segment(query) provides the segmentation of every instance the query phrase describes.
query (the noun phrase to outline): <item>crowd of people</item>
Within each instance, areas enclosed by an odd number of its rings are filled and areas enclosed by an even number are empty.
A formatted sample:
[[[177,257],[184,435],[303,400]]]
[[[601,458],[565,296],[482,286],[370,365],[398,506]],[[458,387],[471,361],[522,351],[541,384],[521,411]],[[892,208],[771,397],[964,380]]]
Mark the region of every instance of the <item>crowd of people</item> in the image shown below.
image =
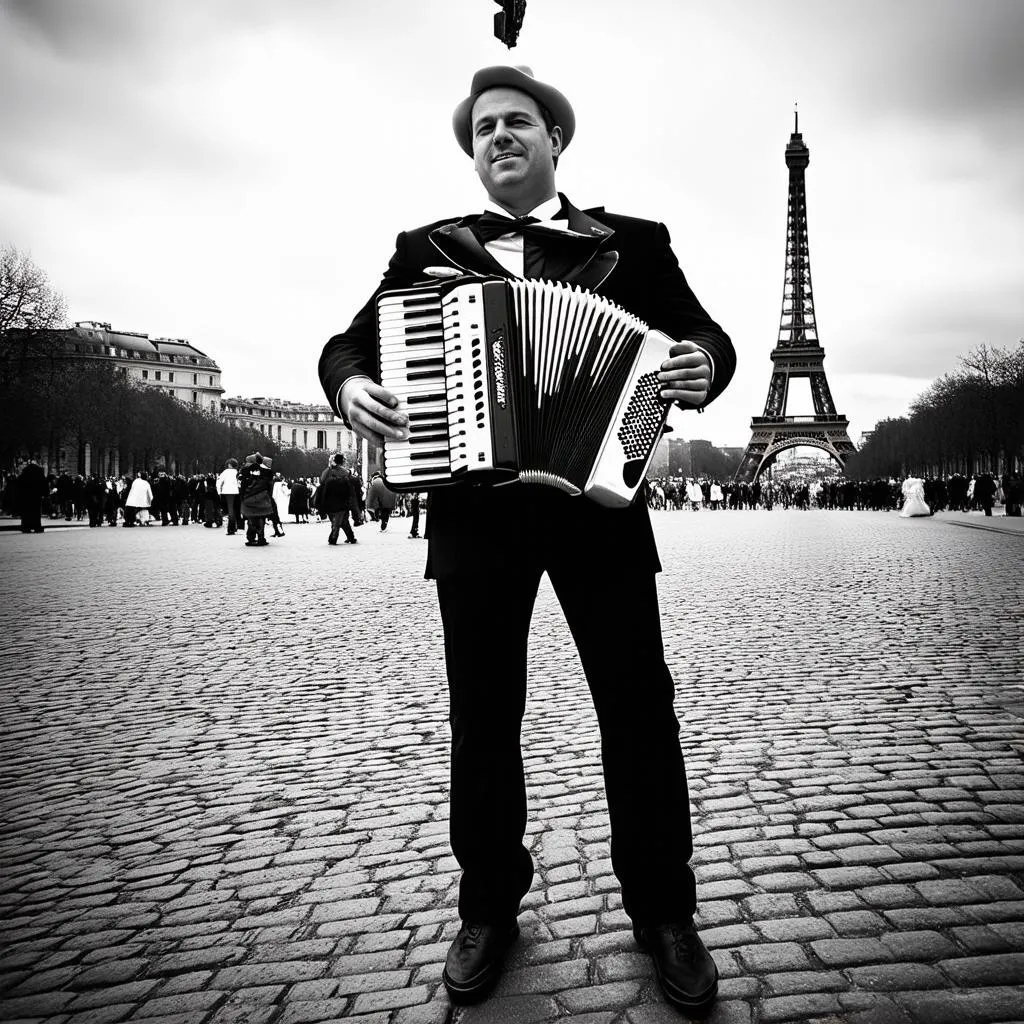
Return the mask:
[[[283,537],[285,522],[294,525],[331,521],[330,545],[336,542],[342,519],[351,527],[374,521],[385,532],[393,516],[411,517],[410,538],[420,538],[420,513],[426,509],[426,496],[393,492],[386,486],[380,473],[374,472],[367,487],[358,472],[345,466],[342,454],[335,455],[320,477],[288,479],[273,471],[273,459],[254,452],[241,460],[229,458],[222,471],[187,475],[158,469],[105,478],[95,474],[46,473],[36,460],[26,460],[15,472],[4,474],[2,485],[2,512],[20,518],[22,533],[43,532],[45,522],[88,522],[89,527],[135,527],[201,525],[233,535],[244,530],[246,546],[267,546],[267,528],[273,529],[272,537]]]
[[[690,478],[666,477],[648,481],[646,487],[647,503],[654,510],[712,510],[789,509],[900,510],[904,501],[903,480],[894,478],[857,481],[841,478],[808,482],[775,481],[760,478],[752,483]],[[1020,516],[1024,493],[1024,481],[1018,472],[1007,472],[1000,477],[986,473],[969,476],[957,473],[946,477],[922,477],[924,498],[932,514],[946,510],[963,512],[980,511],[991,516],[993,507],[1003,504],[1006,516]]]
[[[90,527],[186,526],[192,523],[225,530],[230,536],[245,528],[248,546],[266,546],[268,525],[276,537],[284,537],[284,523],[309,524],[311,515],[320,523],[330,522],[329,544],[335,545],[343,532],[347,543],[357,543],[353,528],[370,520],[385,532],[393,516],[411,518],[410,538],[421,537],[420,515],[426,508],[426,495],[392,492],[377,471],[366,486],[356,469],[345,466],[343,455],[335,455],[320,477],[288,479],[273,471],[272,459],[253,453],[240,462],[232,457],[221,471],[186,476],[156,469],[118,477],[63,473],[47,475],[33,459],[3,478],[2,502],[4,514],[22,517],[22,532],[43,532],[43,521],[88,521]],[[667,477],[652,479],[645,484],[648,507],[658,510],[844,509],[898,511],[904,506],[904,481],[892,478],[864,481],[841,479],[810,482],[777,482],[764,478],[748,484],[709,479]],[[990,516],[994,507],[1002,505],[1007,516],[1020,516],[1024,495],[1024,481],[1018,472],[996,476],[985,473],[970,477],[960,474],[939,478],[922,478],[924,500],[930,511],[981,511]]]

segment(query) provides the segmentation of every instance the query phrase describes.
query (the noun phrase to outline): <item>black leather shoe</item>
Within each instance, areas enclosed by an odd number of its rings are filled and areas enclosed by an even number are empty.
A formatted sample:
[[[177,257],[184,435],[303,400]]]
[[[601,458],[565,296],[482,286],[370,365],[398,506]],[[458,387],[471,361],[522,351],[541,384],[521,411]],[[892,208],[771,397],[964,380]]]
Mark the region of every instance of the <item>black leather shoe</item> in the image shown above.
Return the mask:
[[[467,1004],[482,1000],[494,986],[500,977],[506,954],[519,935],[519,925],[514,921],[509,925],[463,923],[448,952],[442,978],[453,1004]]]
[[[715,962],[699,937],[691,919],[683,922],[653,925],[634,925],[634,935],[639,944],[651,954],[658,980],[667,999],[674,1007],[686,1013],[697,1014],[710,1009],[718,991],[718,971]]]

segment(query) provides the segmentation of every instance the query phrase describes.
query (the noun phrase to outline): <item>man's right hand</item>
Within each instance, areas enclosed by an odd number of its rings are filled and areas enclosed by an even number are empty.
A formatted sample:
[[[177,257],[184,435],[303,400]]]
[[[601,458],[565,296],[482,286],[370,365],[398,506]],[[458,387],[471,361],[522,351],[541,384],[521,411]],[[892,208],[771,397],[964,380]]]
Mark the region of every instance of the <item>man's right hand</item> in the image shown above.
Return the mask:
[[[339,398],[339,406],[356,433],[381,445],[386,438],[401,440],[408,436],[408,415],[397,410],[399,399],[386,389],[365,377],[351,378],[342,388]]]

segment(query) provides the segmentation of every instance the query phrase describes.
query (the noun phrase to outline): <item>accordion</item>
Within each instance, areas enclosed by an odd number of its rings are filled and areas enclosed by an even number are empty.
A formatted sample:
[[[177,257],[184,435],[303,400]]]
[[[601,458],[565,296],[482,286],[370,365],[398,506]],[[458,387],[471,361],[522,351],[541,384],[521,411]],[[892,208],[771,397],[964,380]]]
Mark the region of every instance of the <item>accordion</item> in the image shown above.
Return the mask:
[[[669,405],[660,398],[659,370],[674,342],[605,298],[559,283],[491,277],[458,277],[381,293],[376,301],[381,384],[399,398],[399,408],[409,416],[408,438],[384,440],[382,473],[388,486],[396,491],[425,490],[461,481],[497,484],[515,481],[552,486],[573,495],[582,494],[608,507],[628,506],[642,482],[666,421]]]

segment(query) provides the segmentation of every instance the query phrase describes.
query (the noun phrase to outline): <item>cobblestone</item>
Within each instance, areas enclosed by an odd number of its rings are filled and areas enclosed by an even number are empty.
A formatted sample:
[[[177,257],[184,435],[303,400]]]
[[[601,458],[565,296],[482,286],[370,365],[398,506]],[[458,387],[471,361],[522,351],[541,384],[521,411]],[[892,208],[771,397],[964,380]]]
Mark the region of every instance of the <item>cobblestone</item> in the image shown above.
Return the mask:
[[[288,526],[286,538],[257,553],[208,530],[54,530],[40,538],[0,533],[0,600],[9,611],[0,694],[5,710],[0,892],[5,944],[0,960],[0,1019],[66,1024],[144,1019],[150,1024],[302,1024],[337,1019],[374,1024],[664,1024],[681,1018],[663,1002],[648,958],[636,947],[612,871],[597,733],[577,659],[548,583],[538,597],[531,647],[531,696],[523,731],[537,877],[520,919],[524,930],[495,996],[477,1007],[452,1008],[439,973],[457,922],[457,867],[447,846],[448,728],[439,616],[422,571],[423,545],[364,526],[357,549],[328,548],[322,526]],[[1006,611],[1024,606],[1024,537],[955,527],[947,518],[908,522],[883,513],[700,514],[657,514],[666,656],[675,678],[694,814],[700,926],[723,975],[713,1024],[840,1020],[847,1024],[968,1024],[1016,1020],[1024,1003],[1024,841],[1024,743],[1020,617]],[[375,594],[372,609],[345,599],[345,593]]]

